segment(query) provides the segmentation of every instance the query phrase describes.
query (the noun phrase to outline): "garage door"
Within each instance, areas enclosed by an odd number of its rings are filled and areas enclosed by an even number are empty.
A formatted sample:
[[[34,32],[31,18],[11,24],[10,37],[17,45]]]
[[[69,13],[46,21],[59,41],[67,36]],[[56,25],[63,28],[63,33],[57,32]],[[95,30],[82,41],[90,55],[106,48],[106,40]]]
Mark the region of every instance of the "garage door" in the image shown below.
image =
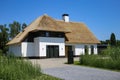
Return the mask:
[[[47,58],[58,58],[59,56],[59,46],[48,45],[47,48]]]

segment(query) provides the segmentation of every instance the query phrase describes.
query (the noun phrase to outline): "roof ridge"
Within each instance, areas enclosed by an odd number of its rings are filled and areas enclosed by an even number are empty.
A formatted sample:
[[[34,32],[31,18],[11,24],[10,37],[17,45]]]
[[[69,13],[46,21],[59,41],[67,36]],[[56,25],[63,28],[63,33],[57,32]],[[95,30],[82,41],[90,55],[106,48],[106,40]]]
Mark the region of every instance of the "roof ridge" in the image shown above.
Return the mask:
[[[86,24],[84,22],[74,22],[74,21],[67,22],[67,23],[80,23],[81,24],[82,23],[82,24]],[[63,20],[53,19],[57,21],[61,21],[61,22],[64,22]],[[66,23],[66,22],[65,22]]]
[[[39,24],[44,17],[48,17],[55,21],[55,20],[46,14],[42,14],[44,15],[37,17],[37,19],[35,19],[22,31],[29,30],[27,29],[31,28],[31,24],[36,23],[34,22],[39,21]],[[36,25],[36,27],[37,27],[37,26]],[[35,28],[35,27],[34,26],[34,28]]]
[[[36,20],[35,18],[24,30],[24,31],[30,27],[32,23],[33,23],[39,19],[40,19],[40,22],[43,16],[39,16],[39,17],[38,16]]]

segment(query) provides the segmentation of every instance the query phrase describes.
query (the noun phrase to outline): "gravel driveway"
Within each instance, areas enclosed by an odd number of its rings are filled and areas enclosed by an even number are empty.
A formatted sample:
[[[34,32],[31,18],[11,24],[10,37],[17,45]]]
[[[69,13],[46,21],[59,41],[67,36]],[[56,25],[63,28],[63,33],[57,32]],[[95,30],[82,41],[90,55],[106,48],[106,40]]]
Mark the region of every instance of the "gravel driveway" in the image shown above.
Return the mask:
[[[42,69],[43,73],[54,76],[60,78],[64,80],[120,80],[120,72],[117,72],[106,70],[94,68],[85,67],[81,66],[70,65],[64,64],[67,60],[66,58],[56,58],[52,59],[44,59],[30,60],[31,62],[36,64],[40,64]],[[78,60],[78,58],[74,58],[77,60]]]

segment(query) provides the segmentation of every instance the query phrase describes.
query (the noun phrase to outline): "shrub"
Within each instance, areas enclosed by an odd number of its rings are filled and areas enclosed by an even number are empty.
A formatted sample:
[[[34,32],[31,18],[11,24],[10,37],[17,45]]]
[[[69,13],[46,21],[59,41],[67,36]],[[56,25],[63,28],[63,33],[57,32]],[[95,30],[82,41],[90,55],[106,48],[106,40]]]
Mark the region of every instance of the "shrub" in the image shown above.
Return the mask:
[[[81,56],[80,60],[80,64],[85,65],[93,66],[97,67],[101,67],[102,64],[100,64],[104,61],[101,59],[100,59],[98,55],[85,55]]]
[[[102,55],[82,55],[80,58],[80,64],[83,65],[94,66],[95,67],[106,68],[111,69],[120,70],[120,47],[113,47],[109,48],[103,51]]]
[[[120,47],[114,47],[110,49],[110,54],[109,52],[110,57],[114,60],[120,59]]]
[[[2,54],[2,50],[0,48],[0,57]]]
[[[40,76],[41,75],[41,71],[39,66],[34,67],[30,62],[26,62],[22,59],[16,58],[16,57],[12,55],[10,56],[6,56],[8,57],[2,56],[0,56],[0,79],[7,80],[31,80],[35,78],[36,77]]]

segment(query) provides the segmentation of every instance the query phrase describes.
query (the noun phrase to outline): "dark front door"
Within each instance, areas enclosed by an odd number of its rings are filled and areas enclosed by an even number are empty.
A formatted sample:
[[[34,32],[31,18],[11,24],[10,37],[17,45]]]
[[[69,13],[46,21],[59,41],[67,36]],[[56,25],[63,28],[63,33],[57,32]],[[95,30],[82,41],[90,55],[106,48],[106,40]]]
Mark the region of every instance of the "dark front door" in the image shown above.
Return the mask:
[[[58,58],[59,56],[59,46],[56,46],[50,45],[48,46],[47,47],[47,58]]]
[[[72,46],[65,46],[65,57],[68,57],[68,51],[71,51],[72,50]]]

